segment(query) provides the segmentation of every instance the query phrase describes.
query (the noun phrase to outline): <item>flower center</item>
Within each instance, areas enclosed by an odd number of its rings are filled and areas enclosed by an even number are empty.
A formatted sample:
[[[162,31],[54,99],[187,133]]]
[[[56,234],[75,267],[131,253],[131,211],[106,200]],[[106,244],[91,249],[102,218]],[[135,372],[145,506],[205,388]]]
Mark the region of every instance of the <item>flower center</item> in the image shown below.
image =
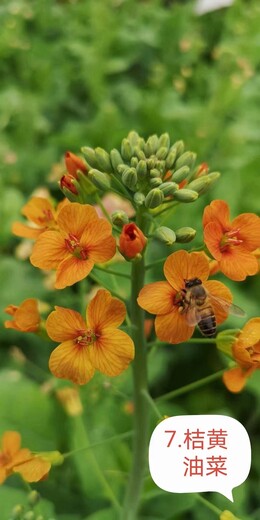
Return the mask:
[[[11,459],[10,455],[9,455],[5,453],[0,453],[0,467],[3,466],[4,466],[11,462]]]
[[[260,363],[259,362],[260,344],[260,342],[259,342],[254,345],[249,346],[247,349],[246,349],[250,356],[252,362]]]
[[[87,249],[82,246],[81,245],[79,240],[75,235],[71,234],[67,235],[69,236],[65,240],[65,244],[68,251],[74,256],[82,260],[86,260],[88,258],[88,254]]]
[[[76,339],[76,343],[80,346],[88,346],[92,344],[96,341],[97,337],[97,335],[90,329],[86,329],[88,330],[79,330],[78,333],[79,334],[77,338]]]
[[[42,215],[44,216],[38,218],[39,222],[43,224],[47,224],[53,221],[54,219],[52,212],[50,209],[46,209],[42,211]]]
[[[243,240],[239,238],[238,237],[240,229],[233,229],[229,231],[228,231],[223,235],[221,240],[220,243],[220,249],[222,252],[228,250],[230,247],[235,246],[241,245],[243,242]]]

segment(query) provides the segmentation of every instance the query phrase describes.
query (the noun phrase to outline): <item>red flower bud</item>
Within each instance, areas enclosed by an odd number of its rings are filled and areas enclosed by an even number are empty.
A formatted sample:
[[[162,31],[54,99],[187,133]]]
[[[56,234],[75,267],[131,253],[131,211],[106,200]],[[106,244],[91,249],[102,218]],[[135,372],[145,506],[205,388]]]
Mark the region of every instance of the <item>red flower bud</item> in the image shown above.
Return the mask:
[[[195,174],[195,178],[206,175],[209,171],[209,167],[207,163],[205,162],[204,162],[199,165]]]
[[[147,240],[141,230],[137,227],[135,223],[131,223],[123,226],[121,234],[119,238],[119,250],[123,256],[130,259],[135,258],[138,254],[142,252],[146,245]]]
[[[61,189],[65,188],[71,192],[76,195],[78,195],[78,192],[76,187],[73,183],[73,179],[76,178],[71,175],[67,174],[68,175],[63,175],[60,180],[60,185]]]
[[[79,170],[83,173],[87,173],[87,169],[86,164],[83,162],[84,161],[74,154],[69,151],[65,153],[65,162],[66,168],[69,174],[73,177],[77,179],[77,171]]]

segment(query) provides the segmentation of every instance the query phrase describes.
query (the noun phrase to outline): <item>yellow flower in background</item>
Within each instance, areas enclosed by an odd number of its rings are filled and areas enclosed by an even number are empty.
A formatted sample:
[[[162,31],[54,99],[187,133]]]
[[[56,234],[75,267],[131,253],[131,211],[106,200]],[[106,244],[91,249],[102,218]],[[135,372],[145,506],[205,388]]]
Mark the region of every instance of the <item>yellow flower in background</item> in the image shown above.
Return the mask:
[[[5,312],[13,317],[13,320],[5,320],[4,324],[6,328],[10,328],[18,330],[22,332],[38,332],[41,320],[38,308],[38,303],[35,298],[31,298],[23,301],[19,306],[11,305],[5,308]]]

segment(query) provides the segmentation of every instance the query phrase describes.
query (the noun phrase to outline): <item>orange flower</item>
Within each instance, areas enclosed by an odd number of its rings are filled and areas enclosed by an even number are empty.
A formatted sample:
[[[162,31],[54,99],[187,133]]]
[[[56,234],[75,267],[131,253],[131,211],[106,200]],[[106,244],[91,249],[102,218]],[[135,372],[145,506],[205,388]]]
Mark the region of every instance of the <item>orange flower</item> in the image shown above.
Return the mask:
[[[5,312],[10,315],[13,316],[13,320],[7,320],[4,324],[6,328],[10,328],[18,330],[24,332],[38,332],[41,320],[38,308],[38,304],[37,299],[31,298],[23,301],[20,306],[10,305],[5,308]]]
[[[70,176],[71,176],[77,179],[78,178],[77,173],[77,171],[81,171],[83,173],[87,173],[87,167],[83,160],[71,152],[67,151],[65,154],[65,162],[66,168]]]
[[[231,369],[224,373],[223,380],[227,388],[233,393],[240,392],[244,387],[248,378],[256,369],[260,369],[260,318],[251,318],[246,324],[238,335],[232,347],[232,352],[235,359],[239,366]]]
[[[153,283],[147,285],[139,292],[138,302],[140,306],[150,313],[157,315],[155,319],[155,328],[156,334],[160,340],[175,344],[183,342],[189,339],[192,335],[194,331],[194,326],[189,325],[186,318],[186,313],[183,309],[182,305],[183,301],[182,292],[185,288],[185,280],[189,280],[195,278],[199,278],[208,292],[214,297],[223,299],[231,303],[232,296],[228,288],[220,282],[216,281],[207,281],[209,274],[209,263],[204,253],[199,252],[189,253],[183,250],[180,250],[170,255],[166,260],[164,267],[164,273],[167,280]],[[221,323],[226,319],[227,314],[219,303],[212,299],[211,303],[216,319],[217,324]]]
[[[57,205],[55,210],[53,203],[47,199],[42,197],[32,197],[28,203],[23,207],[21,212],[29,221],[29,225],[26,225],[20,222],[14,222],[12,226],[12,231],[15,235],[26,238],[35,239],[44,231],[57,228],[57,217],[60,211],[69,201],[65,199]]]
[[[70,286],[86,277],[93,268],[95,263],[103,263],[110,259],[114,256],[116,249],[116,243],[114,238],[111,233],[111,227],[110,223],[103,219],[98,218],[97,214],[94,208],[89,205],[84,205],[77,203],[70,203],[59,212],[57,219],[58,231],[47,231],[39,237],[34,246],[32,254],[30,258],[32,264],[37,267],[48,270],[53,269],[57,270],[55,288],[60,289]]]
[[[131,223],[123,226],[121,234],[119,238],[119,249],[122,255],[127,258],[131,259],[135,258],[138,254],[142,252],[146,245],[147,241],[146,237],[144,235],[141,230],[137,227],[135,223]]]
[[[246,276],[256,274],[258,270],[258,265],[256,257],[252,252],[260,245],[260,218],[256,215],[252,213],[243,213],[230,222],[230,217],[229,208],[226,202],[221,200],[215,200],[210,205],[205,208],[203,217],[204,235],[204,240],[212,256],[218,261],[220,270],[231,279],[238,281],[244,280]]]
[[[26,448],[21,448],[21,437],[19,433],[15,431],[7,431],[3,434],[2,441],[2,451],[0,451],[0,485],[4,482],[7,477],[14,473],[18,473],[28,482],[38,482],[46,477],[51,467],[51,463],[38,456],[32,454],[30,450]]]
[[[108,376],[116,376],[126,369],[129,363],[134,357],[134,345],[132,339],[124,332],[117,328],[125,319],[126,312],[125,305],[118,299],[112,297],[108,290],[100,289],[88,305],[86,315],[86,323],[78,312],[58,306],[49,316],[46,323],[46,327],[49,337],[53,340],[61,343],[51,354],[49,362],[49,369],[57,378],[68,379],[77,384],[82,385],[87,383],[93,376],[96,369]]]

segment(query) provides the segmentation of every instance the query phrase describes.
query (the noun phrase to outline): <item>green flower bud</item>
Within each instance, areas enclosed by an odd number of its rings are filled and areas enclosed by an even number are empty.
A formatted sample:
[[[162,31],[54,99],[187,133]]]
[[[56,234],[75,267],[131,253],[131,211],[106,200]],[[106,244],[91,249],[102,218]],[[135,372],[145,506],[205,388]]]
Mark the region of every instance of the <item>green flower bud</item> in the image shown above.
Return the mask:
[[[175,200],[182,202],[188,203],[193,202],[198,199],[198,193],[195,191],[187,189],[181,189],[177,191],[176,191],[174,195]]]
[[[139,149],[144,151],[145,142],[144,138],[140,137],[139,138],[137,145]]]
[[[176,237],[176,242],[182,243],[186,243],[192,241],[194,238],[196,234],[196,230],[190,227],[182,227],[175,231]]]
[[[157,160],[155,165],[158,170],[159,170],[161,174],[165,172],[165,160]]]
[[[166,196],[174,194],[179,188],[178,184],[177,184],[174,182],[165,182],[160,185],[160,189],[163,193],[165,197]]]
[[[216,343],[218,350],[219,350],[232,359],[233,359],[232,348],[236,341],[237,334],[241,331],[238,329],[227,329],[223,331],[218,333],[216,339]]]
[[[153,147],[150,141],[149,140],[145,143],[144,147],[144,151],[146,158],[148,158],[153,155]]]
[[[110,153],[110,159],[114,172],[117,172],[118,170],[118,166],[122,164],[124,162],[122,157],[118,150],[116,149],[112,149]]]
[[[98,164],[98,169],[99,169],[104,172],[111,173],[112,169],[112,167],[109,154],[103,149],[99,147],[98,146],[95,150],[95,153]]]
[[[119,165],[118,164],[117,170],[119,174],[123,174],[123,172],[129,169],[130,169],[129,165],[123,163]]]
[[[130,131],[128,135],[128,139],[132,147],[136,146],[136,144],[137,146],[140,140],[140,137],[138,133],[135,131]]]
[[[155,154],[158,148],[159,144],[159,139],[157,135],[155,134],[151,136],[147,139],[147,145],[149,149],[150,151],[151,149],[151,154]]]
[[[156,238],[162,242],[167,245],[172,245],[176,240],[176,236],[174,231],[167,227],[163,226],[158,228],[157,229],[154,234],[155,239]]]
[[[142,179],[146,177],[147,173],[147,165],[145,160],[140,160],[137,165],[136,168],[137,175],[139,179]]]
[[[176,156],[178,157],[182,154],[183,154],[185,148],[184,144],[185,143],[181,140],[176,142],[171,146],[170,151],[176,150]]]
[[[152,187],[156,187],[161,185],[162,183],[162,179],[159,177],[155,177],[150,179],[150,184]]]
[[[164,147],[168,149],[166,150],[169,150],[170,144],[170,137],[168,133],[165,133],[161,135],[159,139],[159,147]]]
[[[119,227],[124,227],[122,226],[130,222],[127,214],[122,210],[117,210],[111,214],[111,217],[112,223]]]
[[[166,158],[168,154],[168,148],[166,147],[160,147],[157,151],[156,153],[156,157],[160,160],[166,159]]]
[[[212,184],[218,180],[220,176],[220,172],[212,172],[208,174],[197,178],[198,179],[194,179],[190,184],[189,182],[188,188],[194,190],[200,195],[204,193],[209,189]]]
[[[78,192],[83,195],[90,195],[97,191],[95,186],[91,183],[88,177],[83,173],[79,171],[77,175],[78,175],[78,181],[74,182],[74,184],[77,188],[77,182],[78,184]]]
[[[139,206],[143,205],[143,204],[145,200],[145,196],[144,194],[140,192],[136,192],[134,195],[134,201],[137,206]]]
[[[92,169],[88,172],[88,176],[92,183],[98,188],[102,190],[108,190],[110,187],[110,179],[108,175],[96,169]]]
[[[154,157],[152,157],[147,160],[147,165],[150,170],[154,168],[155,168],[156,162],[156,158]]]
[[[160,171],[158,169],[154,168],[150,170],[150,177],[154,178],[155,177],[160,177],[161,175]]]
[[[163,202],[164,198],[164,196],[162,192],[159,188],[154,188],[148,193],[145,199],[145,206],[150,209],[153,209],[157,207]]]
[[[184,166],[174,171],[174,172],[172,176],[172,180],[178,183],[179,183],[185,179],[188,175],[190,171],[190,169],[188,166]]]
[[[40,498],[40,493],[38,493],[38,492],[34,490],[30,492],[28,496],[28,502],[30,506],[34,506],[39,502],[41,497]]]
[[[223,511],[220,515],[219,520],[241,520],[231,512],[227,510]]]
[[[11,514],[11,519],[14,520],[20,520],[22,513],[23,515],[24,510],[24,506],[19,504],[14,507]]]
[[[188,151],[179,156],[179,157],[176,162],[175,167],[177,169],[181,168],[183,166],[189,166],[190,168],[192,167],[194,163],[196,158],[196,154],[192,152]]]
[[[23,517],[23,520],[35,520],[35,513],[33,511],[29,511],[25,513]]]
[[[83,153],[86,160],[86,162],[89,168],[97,168],[98,166],[98,164],[95,152],[92,148],[84,146],[84,147],[81,148],[82,153]]]
[[[140,160],[145,160],[146,158],[145,154],[143,150],[137,147],[134,147],[134,155]]]
[[[129,140],[125,138],[122,141],[121,148],[121,152],[122,158],[126,161],[130,161],[131,158],[133,154],[132,152],[132,148]]]
[[[132,157],[130,163],[132,168],[133,166],[135,169],[138,163],[138,158],[136,157]]]
[[[125,170],[122,175],[122,181],[124,185],[128,187],[131,191],[135,191],[135,187],[137,183],[137,173],[135,168],[130,168],[126,170]]]
[[[167,169],[171,169],[173,166],[175,162],[177,154],[177,150],[176,148],[169,152],[169,153],[166,159],[165,164],[165,168]]]

